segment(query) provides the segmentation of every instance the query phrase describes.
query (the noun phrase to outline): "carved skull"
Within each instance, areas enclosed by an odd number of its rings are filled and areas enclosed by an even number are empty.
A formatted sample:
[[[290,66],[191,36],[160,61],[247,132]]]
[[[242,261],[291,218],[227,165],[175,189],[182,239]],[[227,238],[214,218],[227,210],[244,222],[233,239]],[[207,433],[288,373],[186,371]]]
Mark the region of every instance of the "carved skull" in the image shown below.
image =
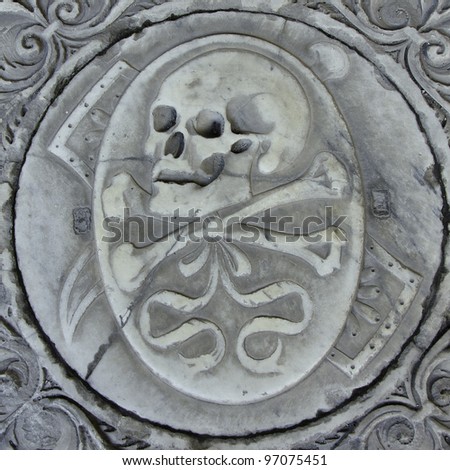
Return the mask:
[[[174,159],[184,158],[188,165],[174,163],[175,168],[162,168],[159,172],[156,181],[181,184],[193,183],[203,187],[213,183],[224,171],[226,166],[236,167],[242,166],[243,158],[232,158],[233,155],[245,154],[245,156],[257,154],[261,155],[267,152],[271,144],[269,139],[263,140],[258,136],[271,134],[276,124],[268,121],[259,108],[266,101],[270,101],[262,94],[255,94],[249,96],[241,95],[234,98],[227,104],[226,115],[232,132],[236,137],[228,135],[229,130],[225,128],[225,118],[220,112],[209,109],[201,109],[196,116],[188,119],[182,131],[178,125],[181,118],[174,107],[166,105],[159,105],[154,108],[152,114],[154,130],[159,133],[171,133],[164,145],[156,144],[156,148],[163,151],[163,158],[170,155]],[[203,139],[220,139],[218,146],[222,149],[230,138],[235,141],[223,152],[217,152],[205,157],[200,153],[207,147],[203,145]],[[252,134],[256,135],[255,139],[248,138]]]
[[[202,213],[209,212],[250,199],[252,195],[250,176],[253,166],[258,165],[263,172],[269,173],[279,167],[288,154],[297,156],[305,131],[298,127],[306,127],[305,123],[293,122],[291,115],[295,110],[292,106],[303,106],[302,96],[294,96],[291,105],[275,96],[274,84],[255,79],[256,72],[249,67],[247,78],[233,70],[227,72],[222,64],[214,64],[215,68],[206,75],[200,75],[197,70],[176,71],[164,83],[150,110],[150,131],[145,150],[155,161],[153,173],[154,186],[151,203],[151,212],[171,214],[174,209],[187,210],[194,208]],[[305,122],[309,119],[305,112]]]
[[[352,214],[358,214],[359,201],[347,198],[351,184],[345,165],[328,149],[328,137],[339,132],[345,137],[345,126],[332,106],[315,108],[313,117],[309,104],[314,97],[319,104],[331,102],[312,77],[302,71],[280,49],[273,50],[273,60],[252,50],[237,51],[229,44],[235,39],[227,38],[227,46],[211,50],[204,39],[201,50],[194,57],[170,52],[152,65],[142,78],[147,90],[134,115],[122,114],[142,130],[144,121],[150,127],[144,147],[146,158],[130,159],[127,167],[116,162],[102,185],[102,211],[109,216],[117,213],[117,207],[131,207],[134,214],[143,214],[159,221],[158,215],[188,215],[193,208],[200,219],[218,215],[226,229],[235,220],[241,221],[230,236],[211,244],[202,237],[189,238],[181,231],[142,245],[127,242],[99,250],[114,289],[114,310],[121,327],[134,349],[151,370],[176,389],[207,401],[223,395],[228,403],[237,404],[261,399],[259,391],[271,397],[305,377],[336,341],[336,331],[329,328],[330,321],[340,329],[344,323],[348,305],[336,305],[324,293],[331,283],[336,286],[350,282],[355,271],[350,264],[342,265],[342,242],[327,241],[311,250],[307,240],[288,231],[275,242],[266,235],[265,226],[256,226],[258,236],[248,243],[241,236],[247,219],[271,209],[278,216],[293,215],[297,225],[304,214],[319,213],[326,203],[338,202]],[[344,139],[335,150],[344,155],[349,152],[349,139]],[[189,224],[195,235],[203,235],[203,224]],[[334,231],[325,221],[317,230],[326,235]],[[350,246],[353,261],[361,247],[351,240]],[[151,191],[140,183],[152,180]],[[317,335],[308,335],[305,329],[317,331]],[[113,150],[111,139],[106,150]]]

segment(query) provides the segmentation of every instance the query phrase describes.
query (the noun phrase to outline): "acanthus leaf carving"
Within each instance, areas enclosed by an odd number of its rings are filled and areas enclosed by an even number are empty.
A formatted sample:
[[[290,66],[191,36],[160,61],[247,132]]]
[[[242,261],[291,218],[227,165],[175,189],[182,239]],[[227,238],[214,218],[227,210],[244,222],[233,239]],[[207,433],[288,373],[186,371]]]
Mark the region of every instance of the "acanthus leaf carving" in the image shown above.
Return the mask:
[[[435,0],[431,1],[419,0],[378,0],[374,1],[358,0],[332,0],[325,2],[315,0],[306,3],[309,8],[318,9],[342,22],[349,24],[374,43],[376,47],[391,55],[406,69],[421,88],[433,99],[437,106],[443,108],[448,115],[450,111],[450,85],[449,81],[450,57],[450,21],[449,6],[447,0]]]
[[[392,393],[391,399],[380,406],[376,407],[365,417],[348,437],[345,446],[358,442],[358,448],[375,449],[447,449],[450,430],[449,408],[450,404],[450,364],[448,357],[450,342],[450,332],[446,331],[421,360],[418,367],[412,375],[411,380],[410,390],[406,396],[398,394],[397,390]]]
[[[14,331],[3,319],[0,324],[0,393],[2,398],[0,406],[0,449],[4,450],[9,449],[104,449],[103,438],[97,433],[82,410],[71,402],[61,389],[41,366],[35,353],[21,337],[16,335]]]
[[[125,17],[135,14],[142,9],[147,10],[162,2],[155,1],[111,0],[103,2],[91,2],[84,0],[26,0],[19,2],[0,3],[2,45],[0,51],[0,143],[4,150],[10,148],[16,141],[16,133],[23,133],[21,127],[23,105],[30,100],[34,100],[45,84],[53,77],[62,64],[66,62],[82,47],[99,36],[104,37],[106,30]],[[75,58],[72,63],[74,67],[79,66]]]

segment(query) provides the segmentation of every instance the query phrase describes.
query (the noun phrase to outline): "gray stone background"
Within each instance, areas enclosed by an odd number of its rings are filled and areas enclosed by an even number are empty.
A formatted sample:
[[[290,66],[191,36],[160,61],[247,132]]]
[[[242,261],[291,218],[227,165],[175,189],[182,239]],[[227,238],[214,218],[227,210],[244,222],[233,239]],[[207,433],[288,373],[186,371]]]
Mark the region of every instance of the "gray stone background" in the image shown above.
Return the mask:
[[[323,21],[332,20],[354,31],[355,37],[364,38],[379,55],[387,57],[410,75],[434,114],[450,139],[450,2],[446,0],[412,0],[240,1],[230,1],[62,0],[20,0],[0,2],[0,276],[0,449],[241,449],[245,448],[316,449],[450,449],[450,334],[448,260],[448,207],[445,198],[442,213],[445,237],[440,270],[437,274],[420,325],[411,339],[392,363],[370,387],[355,391],[353,397],[333,412],[292,428],[237,438],[201,436],[185,431],[180,432],[139,419],[101,398],[67,366],[38,325],[29,304],[15,256],[14,237],[15,199],[20,171],[33,137],[48,109],[64,91],[69,82],[97,56],[122,39],[153,25],[197,12],[229,10],[289,14],[301,19],[312,11],[323,16]],[[436,161],[442,188],[447,184],[448,161]],[[374,396],[383,397],[375,402],[369,400]]]

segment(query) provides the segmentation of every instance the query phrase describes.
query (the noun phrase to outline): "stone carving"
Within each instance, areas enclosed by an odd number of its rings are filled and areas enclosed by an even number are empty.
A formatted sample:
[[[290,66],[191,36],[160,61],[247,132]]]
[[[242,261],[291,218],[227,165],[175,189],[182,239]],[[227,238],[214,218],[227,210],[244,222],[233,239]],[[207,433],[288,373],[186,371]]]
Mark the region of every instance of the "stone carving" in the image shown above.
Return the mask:
[[[366,249],[365,268],[361,273],[360,284],[345,330],[334,350],[329,354],[329,360],[351,376],[357,374],[366,366],[370,359],[378,353],[392,335],[417,294],[421,281],[421,277],[404,266],[396,260],[372,239],[369,238]]]
[[[143,219],[162,220],[179,210],[181,218],[195,213],[201,222],[198,226],[173,227],[154,242],[99,243],[100,265],[105,277],[107,295],[130,345],[158,376],[180,390],[212,402],[239,403],[260,400],[296,383],[321,359],[341,329],[315,325],[309,334],[308,328],[314,316],[322,317],[326,311],[313,296],[314,276],[324,283],[335,271],[349,271],[342,252],[349,236],[348,253],[357,258],[362,240],[356,241],[351,230],[337,237],[335,228],[328,221],[294,234],[292,225],[274,241],[261,218],[265,211],[289,210],[301,214],[305,203],[315,212],[325,212],[325,201],[333,208],[334,201],[342,201],[341,213],[355,214],[352,230],[358,232],[362,217],[358,189],[350,196],[354,186],[358,185],[358,176],[350,178],[344,165],[321,143],[323,152],[301,156],[309,129],[321,125],[323,134],[332,135],[338,126],[346,134],[345,125],[336,118],[311,124],[309,106],[325,91],[313,89],[310,80],[290,56],[262,42],[234,36],[219,35],[207,40],[200,39],[189,44],[191,61],[185,59],[185,46],[162,56],[139,75],[126,94],[131,95],[138,87],[145,90],[164,69],[169,69],[158,93],[139,119],[149,119],[149,136],[144,145],[146,156],[139,160],[139,168],[105,178],[118,134],[114,124],[129,112],[119,104],[111,122],[111,133],[101,151],[101,172],[94,190],[101,205],[95,210],[102,220],[120,218],[124,207]],[[283,274],[281,266],[272,277],[258,266],[256,258],[273,256],[270,252],[298,258],[299,266],[305,265],[304,275]],[[152,331],[157,317],[181,314],[185,319],[178,327],[159,334]],[[320,335],[325,349],[309,346],[309,358],[292,360],[298,353],[301,333],[306,338]],[[177,271],[183,278],[167,287],[156,281],[159,290],[154,290],[153,281],[164,268]],[[221,219],[226,237],[204,237],[205,225],[213,224],[216,217]],[[136,182],[137,173],[144,170],[154,182],[147,191]],[[291,104],[282,96],[276,96],[276,85],[281,79],[291,91]],[[199,294],[188,292],[188,279],[198,283],[201,275],[205,286]],[[250,142],[249,148],[237,154],[231,150],[243,137]],[[336,300],[335,321],[343,322],[347,305],[339,307]],[[176,82],[181,104],[174,102],[173,90]],[[337,143],[351,160],[351,148]],[[222,306],[220,300],[224,295],[230,299],[230,306]],[[241,279],[258,286],[249,290]],[[183,373],[167,374],[174,368],[181,369]],[[280,55],[291,76],[280,65]],[[224,380],[232,367],[235,375]],[[245,242],[253,231],[255,241]],[[309,290],[305,285],[304,276],[309,276]],[[256,250],[254,255],[248,252],[249,245]],[[270,77],[263,77],[268,68],[272,73]],[[182,351],[185,346],[190,350],[188,356]],[[329,104],[328,114],[336,113]],[[204,342],[213,343],[205,350]]]
[[[0,429],[1,448],[138,448],[191,445],[179,434],[157,430],[149,421],[207,436],[202,445],[228,447],[221,435],[234,435],[244,446],[306,448],[448,448],[448,341],[445,324],[448,298],[445,294],[446,194],[447,143],[434,115],[435,111],[445,129],[448,106],[445,50],[448,42],[446,2],[358,1],[276,2],[272,5],[214,4],[205,0],[197,5],[176,5],[169,2],[106,2],[92,6],[82,2],[16,2],[2,6],[14,47],[4,43],[0,81],[3,107],[2,144],[10,156],[1,164],[2,175],[16,191],[19,168],[21,181],[16,203],[15,242],[26,301],[6,254],[14,252],[11,245],[2,254],[2,300],[41,359],[54,353],[32,330],[43,331],[57,350],[57,356],[39,366],[31,349],[9,327],[4,334],[15,339],[1,344],[0,369],[5,396]],[[267,211],[277,219],[292,218],[275,228],[263,218]],[[90,387],[60,371],[68,364]],[[2,206],[7,226],[12,218],[9,200]],[[78,71],[102,50],[109,49],[90,64]],[[26,156],[24,167],[10,165]],[[421,93],[436,108],[429,111]],[[355,389],[365,399],[353,400]],[[411,80],[391,56],[411,74]]]
[[[449,428],[448,412],[449,400],[449,367],[448,356],[449,336],[447,332],[427,353],[419,368],[412,376],[412,385],[405,396],[392,396],[392,399],[368,415],[354,432],[358,437],[358,444],[350,436],[348,446],[352,441],[355,446],[376,449],[415,449],[419,447],[425,447],[430,449],[449,448],[448,436]]]
[[[116,2],[111,0],[90,4],[82,0],[30,0],[22,0],[0,4],[0,10],[5,20],[1,30],[4,38],[1,45],[0,88],[1,95],[0,102],[2,119],[1,126],[1,142],[4,150],[8,149],[21,134],[21,124],[28,111],[26,100],[39,91],[68,58],[92,39],[101,34],[115,23],[120,24],[121,20],[144,9],[149,9],[159,2],[151,1]]]
[[[33,352],[23,340],[19,338],[9,329],[7,324],[2,322],[0,332],[0,389],[2,393],[2,400],[0,408],[0,421],[2,428],[0,443],[0,449],[73,449],[80,448],[91,449],[102,448],[102,444],[93,429],[88,430],[88,421],[81,411],[72,405],[69,400],[61,398],[61,390],[49,381],[45,376],[45,371],[41,370]]]
[[[376,189],[372,191],[373,205],[372,209],[375,216],[382,218],[389,217],[391,214],[390,199],[390,195],[388,190]]]
[[[76,208],[73,212],[73,226],[75,234],[85,234],[89,232],[91,227],[91,212],[89,208]]]
[[[377,0],[373,1],[365,0],[334,0],[329,2],[315,1],[307,1],[308,6],[314,8],[326,7],[329,12],[337,13],[342,20],[348,22],[377,45],[390,54],[409,71],[417,82],[432,99],[448,113],[449,109],[449,85],[448,76],[450,33],[448,26],[449,8],[448,3],[444,0],[431,1],[419,0],[408,1],[404,0]],[[410,30],[415,33],[409,35]]]
[[[70,342],[72,339],[79,322],[81,318],[92,303],[103,291],[103,285],[89,270],[94,255],[89,249],[86,252],[82,253],[73,266],[65,280],[60,296],[59,309],[62,323],[64,326],[63,330],[66,340]]]

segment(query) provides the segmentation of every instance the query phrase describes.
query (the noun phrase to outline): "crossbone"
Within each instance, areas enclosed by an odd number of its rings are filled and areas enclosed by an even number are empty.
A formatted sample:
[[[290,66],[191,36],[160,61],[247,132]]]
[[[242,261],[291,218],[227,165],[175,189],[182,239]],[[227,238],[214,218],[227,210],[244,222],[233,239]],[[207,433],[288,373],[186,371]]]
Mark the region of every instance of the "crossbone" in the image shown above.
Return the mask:
[[[237,209],[229,207],[218,212],[226,227],[228,221],[252,217],[286,202],[297,202],[326,199],[337,200],[342,198],[348,185],[347,175],[344,167],[335,157],[327,153],[318,156],[308,174],[303,178],[279,188],[274,189],[256,197],[243,207],[239,205]],[[111,259],[113,272],[120,288],[126,292],[133,292],[140,288],[156,267],[168,257],[176,254],[194,243],[188,235],[190,226],[182,228],[177,239],[172,232],[168,234],[160,240],[141,249],[130,243],[123,243],[112,252]],[[292,239],[287,237],[285,241],[270,242],[266,237],[260,236],[254,243],[263,248],[273,251],[285,253],[300,258],[314,268],[319,276],[325,276],[330,274],[340,267],[341,249],[346,242],[339,237],[334,236],[335,228],[329,227],[314,234],[322,240],[330,240],[331,248],[327,257],[323,258],[309,249],[312,243],[307,240],[311,233],[305,233]],[[242,239],[243,231],[233,229],[232,233],[237,236],[236,241]],[[127,260],[127,271],[122,270],[124,260]],[[207,214],[205,219],[209,216],[218,214]]]

